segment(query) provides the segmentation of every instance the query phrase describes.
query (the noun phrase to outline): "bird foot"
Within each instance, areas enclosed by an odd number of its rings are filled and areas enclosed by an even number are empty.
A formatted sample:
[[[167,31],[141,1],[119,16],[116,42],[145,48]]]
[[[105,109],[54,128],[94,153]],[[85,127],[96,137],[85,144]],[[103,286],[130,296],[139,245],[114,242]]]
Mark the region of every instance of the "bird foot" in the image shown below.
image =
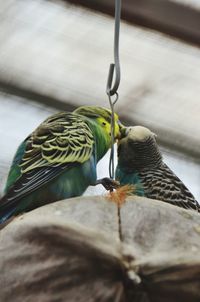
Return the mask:
[[[111,179],[107,177],[100,179],[96,181],[95,185],[102,184],[106,190],[111,191],[111,192],[115,189],[119,187],[120,187],[120,183],[118,181]]]

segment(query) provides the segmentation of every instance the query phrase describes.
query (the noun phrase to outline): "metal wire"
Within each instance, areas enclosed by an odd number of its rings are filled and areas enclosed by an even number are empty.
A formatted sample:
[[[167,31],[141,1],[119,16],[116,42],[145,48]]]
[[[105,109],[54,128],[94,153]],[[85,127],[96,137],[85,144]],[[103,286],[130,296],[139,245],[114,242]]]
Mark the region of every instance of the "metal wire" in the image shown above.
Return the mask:
[[[111,112],[111,148],[109,164],[109,174],[110,178],[114,179],[114,152],[115,132],[115,128],[114,123],[115,125],[114,114],[114,106],[116,103],[118,99],[118,95],[117,90],[119,86],[120,82],[120,71],[119,50],[119,39],[120,27],[121,5],[121,0],[115,0],[115,21],[114,42],[114,61],[115,63],[110,64],[107,82],[106,92],[108,96]],[[113,86],[112,88],[113,76],[115,72],[115,81]],[[112,102],[111,96],[115,96],[115,100],[113,101]]]
[[[114,179],[114,151],[115,135],[115,131],[114,122],[115,124],[114,115],[114,104],[117,102],[118,98],[118,94],[116,91],[116,98],[112,103],[111,97],[112,96],[108,95],[110,107],[111,109],[111,147],[109,163],[109,174],[110,178]]]

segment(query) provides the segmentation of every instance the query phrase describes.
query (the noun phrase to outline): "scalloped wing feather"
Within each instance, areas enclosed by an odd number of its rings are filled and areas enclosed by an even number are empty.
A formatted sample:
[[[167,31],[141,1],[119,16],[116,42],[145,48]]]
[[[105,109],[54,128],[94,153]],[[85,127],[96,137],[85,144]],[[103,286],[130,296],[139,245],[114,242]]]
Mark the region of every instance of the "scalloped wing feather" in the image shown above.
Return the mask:
[[[34,169],[50,165],[48,164],[57,165],[75,162],[82,163],[89,159],[93,151],[94,138],[89,126],[85,123],[81,117],[75,114],[67,113],[59,113],[54,116],[49,118],[36,129],[30,137],[22,161],[20,165],[22,174]]]

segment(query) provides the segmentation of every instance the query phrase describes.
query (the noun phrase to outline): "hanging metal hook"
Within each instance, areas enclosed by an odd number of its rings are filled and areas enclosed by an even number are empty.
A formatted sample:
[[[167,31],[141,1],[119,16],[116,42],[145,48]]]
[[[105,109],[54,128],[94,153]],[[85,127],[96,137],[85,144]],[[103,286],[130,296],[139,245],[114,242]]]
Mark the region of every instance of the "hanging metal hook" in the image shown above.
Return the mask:
[[[111,63],[109,69],[108,77],[107,82],[106,92],[108,96],[111,110],[111,148],[109,164],[109,172],[110,178],[114,179],[114,153],[115,131],[115,123],[114,110],[114,106],[118,99],[118,95],[117,91],[120,83],[120,71],[119,50],[119,38],[120,28],[121,6],[121,0],[115,0],[115,21],[114,42],[114,62],[116,63]],[[115,81],[113,87],[112,86],[114,72],[115,74]],[[112,101],[111,96],[112,96],[115,95],[116,97],[114,101]]]
[[[120,27],[121,7],[121,0],[115,0],[115,22],[114,41],[114,62],[116,63],[111,63],[109,69],[108,77],[107,82],[107,86],[106,91],[108,95],[112,96],[116,93],[120,83],[120,76],[121,78],[120,70],[119,51],[119,39]],[[115,73],[115,81],[113,87],[112,86],[114,71]]]

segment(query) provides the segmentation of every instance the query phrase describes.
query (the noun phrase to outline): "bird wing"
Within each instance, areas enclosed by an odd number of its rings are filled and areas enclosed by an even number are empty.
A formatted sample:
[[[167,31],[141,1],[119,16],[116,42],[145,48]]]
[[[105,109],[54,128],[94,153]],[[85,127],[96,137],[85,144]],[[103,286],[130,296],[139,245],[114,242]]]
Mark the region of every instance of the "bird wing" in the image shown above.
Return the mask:
[[[80,164],[88,160],[92,154],[94,146],[94,138],[91,130],[87,124],[79,115],[71,113],[61,112],[50,117],[46,120],[27,138],[25,151],[21,159],[22,160],[17,162],[20,168],[21,175],[8,190],[4,197],[0,200],[0,207],[9,203],[9,206],[18,199],[19,199],[49,182],[65,170],[76,164]]]
[[[156,199],[164,201],[178,206],[187,209],[200,210],[200,206],[191,193],[178,177],[174,174],[166,164],[163,164],[161,168],[146,172],[141,172],[140,175],[143,186],[146,193],[147,197]]]

